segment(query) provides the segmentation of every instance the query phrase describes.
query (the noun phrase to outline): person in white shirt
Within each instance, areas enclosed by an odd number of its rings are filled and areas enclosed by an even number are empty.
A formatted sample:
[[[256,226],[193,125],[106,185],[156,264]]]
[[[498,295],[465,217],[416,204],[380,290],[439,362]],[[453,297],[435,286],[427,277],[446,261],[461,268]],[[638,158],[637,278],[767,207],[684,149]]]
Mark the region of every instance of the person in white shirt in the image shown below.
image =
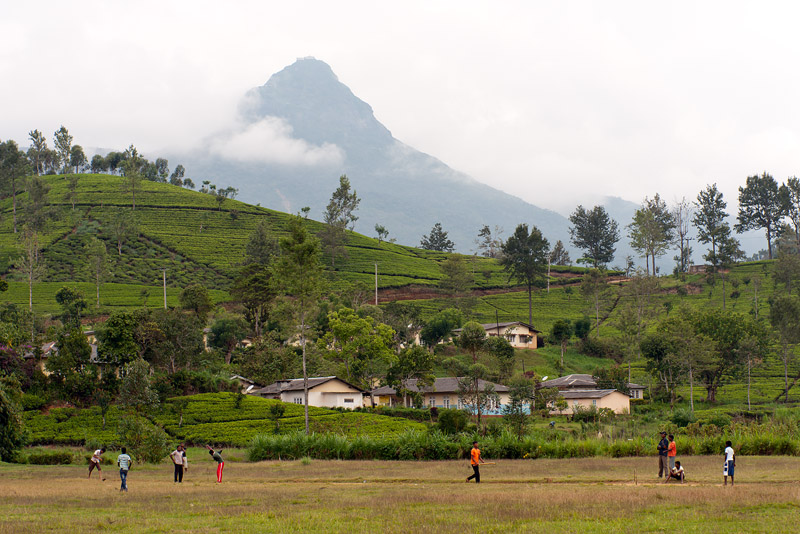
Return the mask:
[[[183,459],[182,446],[179,444],[176,449],[170,454],[170,458],[174,465],[174,483],[182,483],[183,473],[184,468],[183,463]]]
[[[102,474],[101,466],[102,456],[106,449],[105,447],[96,450],[92,456],[89,461],[89,474],[88,478],[91,478],[92,471],[96,468],[98,472],[99,478],[104,482],[105,478]]]
[[[724,485],[727,485],[728,476],[730,476],[731,482],[731,486],[735,485],[734,484],[735,452],[732,446],[732,441],[726,441],[726,447],[724,453],[724,468],[723,472],[724,480]]]
[[[120,491],[128,492],[127,483],[127,475],[129,471],[132,461],[131,457],[127,454],[126,447],[121,447],[121,453],[117,459],[117,464],[120,469],[121,486]]]
[[[668,482],[671,479],[679,480],[683,485],[685,477],[684,469],[681,465],[681,461],[676,461],[674,467],[672,467],[665,480],[664,483]]]

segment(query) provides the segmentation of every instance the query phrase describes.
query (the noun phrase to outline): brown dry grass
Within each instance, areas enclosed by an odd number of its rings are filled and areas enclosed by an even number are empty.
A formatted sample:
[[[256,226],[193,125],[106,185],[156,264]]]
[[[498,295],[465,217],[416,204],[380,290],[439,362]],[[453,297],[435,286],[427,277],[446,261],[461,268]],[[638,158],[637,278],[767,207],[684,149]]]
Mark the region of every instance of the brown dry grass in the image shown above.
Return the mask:
[[[106,482],[85,479],[85,468],[74,466],[0,466],[0,532],[349,532],[526,532],[530,531],[571,532],[797,532],[800,528],[795,518],[800,510],[800,488],[796,482],[800,459],[783,457],[740,458],[737,463],[737,486],[722,488],[721,458],[683,458],[690,482],[685,485],[657,483],[655,458],[506,461],[482,468],[483,484],[464,484],[469,467],[463,462],[341,462],[337,461],[237,463],[226,463],[223,485],[214,483],[214,465],[209,461],[197,460],[183,485],[172,484],[171,465],[134,467],[129,476],[130,493],[119,495],[119,475],[108,468]]]

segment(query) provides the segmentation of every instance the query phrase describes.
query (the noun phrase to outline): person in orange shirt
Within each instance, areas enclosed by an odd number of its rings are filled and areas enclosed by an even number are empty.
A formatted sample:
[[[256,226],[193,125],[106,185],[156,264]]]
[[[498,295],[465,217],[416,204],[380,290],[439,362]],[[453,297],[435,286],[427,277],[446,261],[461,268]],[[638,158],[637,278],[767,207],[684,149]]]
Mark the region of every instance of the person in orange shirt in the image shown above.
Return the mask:
[[[474,478],[476,483],[480,483],[480,479],[479,464],[485,462],[481,457],[481,452],[478,446],[478,442],[474,440],[473,445],[470,454],[470,461],[473,471],[473,475],[467,477],[466,482],[468,482]]]
[[[676,453],[676,445],[673,434],[668,436],[669,442],[668,449],[668,454],[667,454],[669,461],[669,472],[667,473],[668,477],[670,473],[672,473],[675,467]]]

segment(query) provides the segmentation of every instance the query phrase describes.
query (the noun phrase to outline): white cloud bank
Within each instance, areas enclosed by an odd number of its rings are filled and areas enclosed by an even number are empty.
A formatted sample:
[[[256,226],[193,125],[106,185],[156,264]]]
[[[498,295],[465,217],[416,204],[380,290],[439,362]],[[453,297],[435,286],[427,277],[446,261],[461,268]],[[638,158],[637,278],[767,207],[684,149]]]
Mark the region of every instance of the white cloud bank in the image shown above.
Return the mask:
[[[301,139],[294,138],[292,128],[282,119],[275,117],[266,117],[254,123],[246,124],[237,131],[217,136],[210,142],[210,152],[225,159],[248,163],[266,163],[290,166],[340,166],[344,159],[344,153],[336,144],[326,143],[319,146],[311,144]]]

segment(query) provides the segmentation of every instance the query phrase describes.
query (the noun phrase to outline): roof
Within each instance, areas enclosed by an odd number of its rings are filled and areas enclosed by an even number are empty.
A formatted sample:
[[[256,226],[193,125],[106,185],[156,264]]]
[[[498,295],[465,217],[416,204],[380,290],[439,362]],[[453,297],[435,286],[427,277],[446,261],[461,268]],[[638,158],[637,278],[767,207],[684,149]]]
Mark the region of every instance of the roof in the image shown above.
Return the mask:
[[[596,388],[597,384],[596,378],[588,374],[571,374],[566,376],[541,382],[541,387],[574,388]],[[633,383],[628,383],[627,385],[629,389],[645,389],[645,386]]]
[[[274,394],[278,395],[284,392],[295,391],[302,391],[304,388],[304,378],[295,378],[297,379],[279,380],[265,387],[251,392],[252,393],[262,395]],[[308,388],[311,389],[332,380],[337,380],[363,393],[363,389],[353,385],[335,376],[330,376],[326,377],[308,377]]]
[[[416,392],[431,393],[435,392],[442,393],[457,393],[459,389],[459,377],[445,377],[435,379],[433,386],[424,386],[421,391],[417,385],[417,379],[410,379],[406,382],[406,386],[409,391]],[[503,385],[490,382],[479,379],[478,384],[479,389],[484,390],[487,385],[491,384],[496,392],[508,392],[508,387]],[[389,395],[397,395],[396,389],[390,386],[383,386],[371,391],[372,395],[384,396]]]
[[[542,333],[531,325],[520,321],[509,322],[492,323],[480,324],[485,330],[495,330],[509,327],[519,325],[527,327],[531,332]],[[454,332],[459,332],[463,329],[459,328],[452,331]]]
[[[559,392],[559,395],[566,399],[598,399],[609,395],[615,392],[620,393],[615,389],[607,389],[603,390],[593,389],[587,389],[585,390],[568,390]]]

